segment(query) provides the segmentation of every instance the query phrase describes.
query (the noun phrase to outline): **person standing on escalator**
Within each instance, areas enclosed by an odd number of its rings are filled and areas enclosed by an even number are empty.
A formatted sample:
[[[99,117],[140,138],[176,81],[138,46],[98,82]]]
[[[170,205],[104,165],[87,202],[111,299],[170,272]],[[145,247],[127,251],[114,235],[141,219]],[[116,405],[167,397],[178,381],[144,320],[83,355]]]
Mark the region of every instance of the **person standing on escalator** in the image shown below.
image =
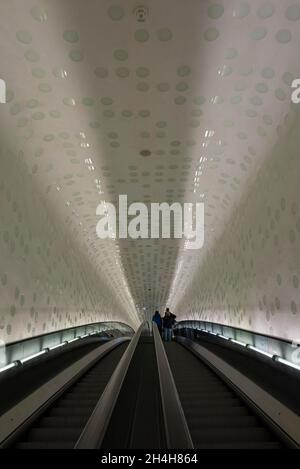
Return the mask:
[[[167,341],[172,341],[172,332],[173,326],[175,322],[176,315],[170,312],[169,308],[166,308],[165,315],[163,319],[163,328],[164,340]]]
[[[156,310],[154,315],[153,316],[152,321],[156,323],[159,331],[160,335],[162,335],[162,318],[158,310]]]

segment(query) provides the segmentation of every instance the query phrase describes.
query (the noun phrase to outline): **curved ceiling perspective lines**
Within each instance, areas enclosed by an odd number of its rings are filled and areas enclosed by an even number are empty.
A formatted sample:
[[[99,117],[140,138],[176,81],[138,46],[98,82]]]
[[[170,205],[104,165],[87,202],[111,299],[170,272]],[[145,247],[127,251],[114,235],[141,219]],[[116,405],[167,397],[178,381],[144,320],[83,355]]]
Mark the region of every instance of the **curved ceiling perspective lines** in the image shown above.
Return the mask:
[[[121,320],[136,328],[144,318],[150,319],[155,308],[162,309],[168,304],[180,319],[201,318],[289,338],[299,327],[299,208],[297,182],[300,162],[297,158],[299,117],[298,106],[291,103],[291,82],[300,75],[299,53],[300,39],[300,2],[295,0],[188,0],[117,1],[107,0],[2,0],[1,5],[0,32],[1,77],[7,84],[7,103],[0,106],[1,132],[0,186],[1,190],[0,287],[5,305],[0,312],[0,326],[5,340],[10,341],[76,324],[108,319]],[[203,202],[205,210],[204,247],[196,251],[188,250],[183,240],[151,239],[98,239],[96,208],[101,201],[117,204],[119,194],[127,194],[129,202]]]

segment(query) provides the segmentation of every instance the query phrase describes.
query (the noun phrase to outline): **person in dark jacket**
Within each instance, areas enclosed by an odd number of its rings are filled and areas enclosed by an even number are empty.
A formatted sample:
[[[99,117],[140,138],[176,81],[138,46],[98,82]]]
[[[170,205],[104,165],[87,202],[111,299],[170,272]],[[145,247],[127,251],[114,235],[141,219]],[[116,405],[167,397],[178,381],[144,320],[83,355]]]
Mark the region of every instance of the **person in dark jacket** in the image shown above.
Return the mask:
[[[169,308],[166,308],[166,312],[169,312],[171,317],[173,321],[173,325],[172,323],[173,327],[176,322],[176,315],[174,313],[170,312]]]
[[[171,315],[171,314],[168,307],[165,312],[165,315],[163,319],[163,326],[164,340],[167,341],[171,341],[172,339],[172,328],[174,323],[174,319]]]
[[[158,310],[156,310],[154,315],[153,316],[152,321],[156,323],[159,331],[160,335],[162,335],[162,318]]]

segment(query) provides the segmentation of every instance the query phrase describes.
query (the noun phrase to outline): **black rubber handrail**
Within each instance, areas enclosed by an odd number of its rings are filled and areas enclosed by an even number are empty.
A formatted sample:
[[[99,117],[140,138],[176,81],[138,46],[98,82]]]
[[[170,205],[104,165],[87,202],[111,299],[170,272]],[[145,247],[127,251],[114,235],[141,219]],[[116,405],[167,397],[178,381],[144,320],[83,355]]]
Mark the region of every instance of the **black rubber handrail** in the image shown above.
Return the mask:
[[[156,324],[153,322],[153,332],[157,362],[159,376],[160,388],[164,420],[166,441],[168,449],[193,449],[193,443],[180,400],[175,383],[161,337]]]
[[[144,327],[144,323],[143,322],[133,337],[109,381],[84,429],[79,438],[74,448],[77,449],[97,449],[101,447],[107,429],[120,392],[134,353]]]

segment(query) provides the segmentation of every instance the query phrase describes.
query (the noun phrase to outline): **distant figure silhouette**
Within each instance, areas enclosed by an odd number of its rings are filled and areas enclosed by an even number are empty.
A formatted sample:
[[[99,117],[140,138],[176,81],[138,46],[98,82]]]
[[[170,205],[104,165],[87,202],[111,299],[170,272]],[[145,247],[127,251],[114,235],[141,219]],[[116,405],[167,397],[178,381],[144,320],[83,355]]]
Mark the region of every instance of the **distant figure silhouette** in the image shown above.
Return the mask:
[[[156,310],[154,315],[153,316],[152,321],[156,323],[159,331],[160,335],[162,335],[162,318],[158,310]]]
[[[169,308],[166,308],[165,315],[163,319],[163,328],[164,340],[167,341],[171,341],[172,339],[172,329],[175,322],[176,315],[170,312]]]

